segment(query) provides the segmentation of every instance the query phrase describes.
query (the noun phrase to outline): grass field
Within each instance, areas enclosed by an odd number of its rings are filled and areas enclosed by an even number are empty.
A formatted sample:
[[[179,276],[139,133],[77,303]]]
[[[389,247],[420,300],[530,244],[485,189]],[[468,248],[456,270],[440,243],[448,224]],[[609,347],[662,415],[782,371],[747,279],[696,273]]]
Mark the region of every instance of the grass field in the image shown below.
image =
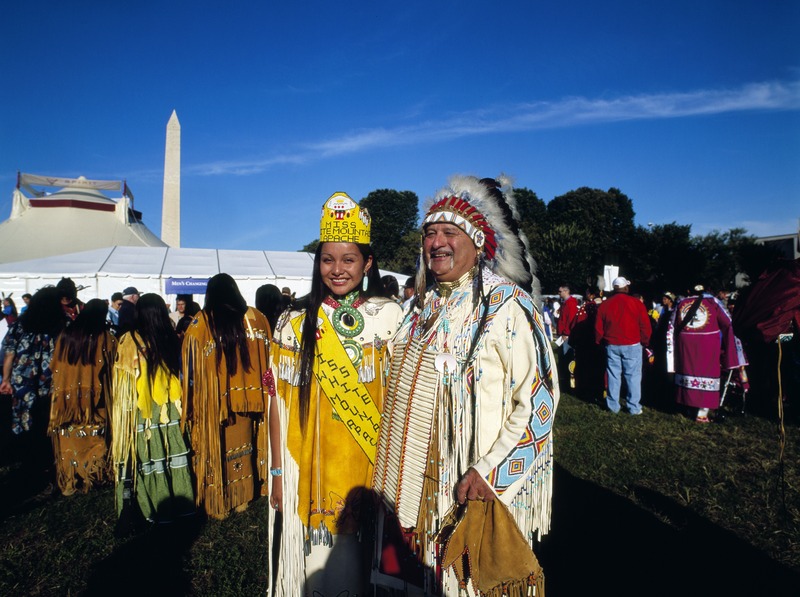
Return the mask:
[[[546,573],[548,597],[583,595],[799,595],[800,591],[800,437],[796,419],[787,423],[782,467],[780,461],[781,446],[774,417],[729,416],[723,424],[699,425],[679,415],[648,408],[643,416],[614,415],[564,394],[555,419],[556,463],[552,530],[536,548]],[[176,526],[152,529],[126,539],[114,538],[115,518],[112,489],[104,488],[86,495],[39,497],[28,496],[19,482],[19,466],[12,463],[0,468],[0,595],[259,595],[267,591],[267,502],[262,499],[224,521],[195,520]]]

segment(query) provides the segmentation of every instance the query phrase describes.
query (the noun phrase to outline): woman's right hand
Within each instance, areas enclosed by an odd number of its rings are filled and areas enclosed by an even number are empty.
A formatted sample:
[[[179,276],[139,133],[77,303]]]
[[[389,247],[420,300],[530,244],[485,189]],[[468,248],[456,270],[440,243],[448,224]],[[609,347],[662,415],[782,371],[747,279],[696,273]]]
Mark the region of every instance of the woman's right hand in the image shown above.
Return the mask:
[[[269,498],[271,506],[277,511],[282,511],[282,475],[272,476],[272,489]]]
[[[0,394],[11,394],[13,393],[13,389],[12,387],[8,381],[4,379],[0,385]]]

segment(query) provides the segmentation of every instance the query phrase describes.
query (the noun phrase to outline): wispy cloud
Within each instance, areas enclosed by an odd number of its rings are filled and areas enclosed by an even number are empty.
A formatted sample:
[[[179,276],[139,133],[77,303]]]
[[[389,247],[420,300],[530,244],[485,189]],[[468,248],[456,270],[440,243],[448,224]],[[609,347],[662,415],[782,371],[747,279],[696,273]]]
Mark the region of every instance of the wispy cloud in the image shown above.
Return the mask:
[[[780,111],[800,109],[800,81],[784,82],[752,83],[736,89],[718,90],[700,90],[689,92],[633,95],[611,98],[570,97],[554,102],[535,102],[493,106],[460,113],[436,120],[430,119],[415,124],[353,131],[334,138],[301,144],[293,151],[263,159],[216,162],[187,167],[188,172],[204,175],[246,175],[259,173],[281,164],[296,164],[375,149],[442,141],[491,133],[520,132],[626,121],[667,119],[748,111]]]
[[[189,174],[206,175],[248,175],[263,172],[277,165],[307,162],[315,156],[301,152],[291,154],[285,154],[263,159],[228,161],[219,161],[187,166],[183,170]]]

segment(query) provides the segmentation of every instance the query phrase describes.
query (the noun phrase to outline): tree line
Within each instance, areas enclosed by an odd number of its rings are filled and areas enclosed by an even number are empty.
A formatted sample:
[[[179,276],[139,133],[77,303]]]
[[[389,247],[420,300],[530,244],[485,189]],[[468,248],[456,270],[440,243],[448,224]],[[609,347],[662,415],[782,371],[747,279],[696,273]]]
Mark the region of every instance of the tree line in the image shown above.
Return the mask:
[[[638,292],[654,294],[670,291],[680,295],[698,283],[710,288],[731,290],[737,287],[737,275],[753,281],[778,255],[776,249],[756,243],[756,238],[741,227],[699,236],[691,234],[691,224],[673,223],[643,226],[636,225],[632,200],[617,188],[604,190],[582,187],[568,192],[545,203],[534,191],[523,187],[514,189],[522,228],[529,240],[531,252],[537,263],[543,294],[555,294],[559,286],[567,283],[575,293],[583,293],[586,288],[596,285],[605,265],[618,265],[622,275],[630,279]],[[413,274],[420,249],[418,196],[413,192],[380,189],[371,192],[358,203],[372,215],[372,244],[378,254],[381,268],[408,275]],[[302,251],[314,251],[318,244],[316,240],[303,247]]]

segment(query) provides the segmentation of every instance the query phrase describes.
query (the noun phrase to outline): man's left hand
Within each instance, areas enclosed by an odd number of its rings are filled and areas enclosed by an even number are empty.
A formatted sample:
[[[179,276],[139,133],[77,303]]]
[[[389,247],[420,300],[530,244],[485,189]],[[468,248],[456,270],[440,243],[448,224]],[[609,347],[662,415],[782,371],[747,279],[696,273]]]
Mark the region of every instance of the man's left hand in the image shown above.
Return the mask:
[[[483,478],[474,468],[470,468],[456,486],[456,498],[459,504],[463,504],[467,500],[492,501],[496,498],[493,491]]]

